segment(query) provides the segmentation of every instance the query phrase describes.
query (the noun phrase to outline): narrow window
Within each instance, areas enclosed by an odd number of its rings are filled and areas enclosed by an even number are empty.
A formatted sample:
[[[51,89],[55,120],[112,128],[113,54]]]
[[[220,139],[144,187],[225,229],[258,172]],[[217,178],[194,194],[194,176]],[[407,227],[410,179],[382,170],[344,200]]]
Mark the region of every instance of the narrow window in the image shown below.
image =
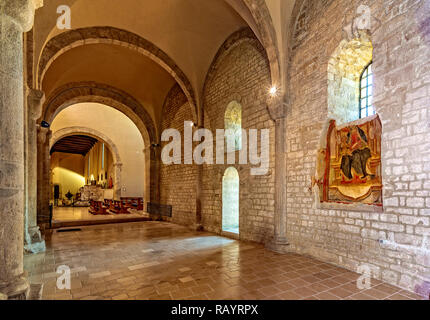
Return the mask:
[[[360,99],[359,108],[360,118],[364,118],[376,114],[373,105],[373,82],[372,63],[370,63],[364,70],[360,78]]]
[[[242,106],[236,101],[232,101],[227,107],[224,120],[225,130],[230,130],[234,136],[235,146],[235,151],[240,151],[242,148]]]

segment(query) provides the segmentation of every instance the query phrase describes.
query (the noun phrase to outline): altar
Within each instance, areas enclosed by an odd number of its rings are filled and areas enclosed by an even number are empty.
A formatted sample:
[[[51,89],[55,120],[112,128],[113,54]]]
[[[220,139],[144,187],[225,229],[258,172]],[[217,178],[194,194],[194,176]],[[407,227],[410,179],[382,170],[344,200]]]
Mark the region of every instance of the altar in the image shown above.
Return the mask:
[[[102,189],[102,187],[94,185],[85,185],[80,189],[81,197],[81,201],[92,201],[90,200],[97,201],[102,201],[104,200],[105,192],[104,194],[105,189]]]

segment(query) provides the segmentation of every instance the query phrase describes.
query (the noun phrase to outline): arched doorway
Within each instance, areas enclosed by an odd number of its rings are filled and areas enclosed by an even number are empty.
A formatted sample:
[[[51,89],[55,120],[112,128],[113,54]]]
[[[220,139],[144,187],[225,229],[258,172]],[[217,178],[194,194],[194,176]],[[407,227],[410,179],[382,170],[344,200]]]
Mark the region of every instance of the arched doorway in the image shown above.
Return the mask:
[[[97,130],[85,127],[69,127],[58,130],[54,133],[50,141],[50,152],[52,157],[54,146],[59,142],[66,138],[81,135],[93,138],[94,139],[102,144],[103,154],[102,158],[106,161],[106,165],[101,163],[100,164],[101,169],[107,169],[102,171],[107,173],[104,179],[100,178],[102,182],[109,184],[112,177],[113,189],[113,199],[120,199],[121,183],[121,173],[122,161],[117,147],[111,139]],[[83,178],[86,178],[84,182],[88,184],[88,179],[91,179],[91,175],[88,171]],[[106,160],[112,158],[111,162]],[[85,168],[87,162],[85,162]],[[52,165],[52,158],[51,163]]]
[[[237,234],[239,234],[239,175],[237,170],[233,167],[228,167],[225,172],[222,181],[222,231]]]

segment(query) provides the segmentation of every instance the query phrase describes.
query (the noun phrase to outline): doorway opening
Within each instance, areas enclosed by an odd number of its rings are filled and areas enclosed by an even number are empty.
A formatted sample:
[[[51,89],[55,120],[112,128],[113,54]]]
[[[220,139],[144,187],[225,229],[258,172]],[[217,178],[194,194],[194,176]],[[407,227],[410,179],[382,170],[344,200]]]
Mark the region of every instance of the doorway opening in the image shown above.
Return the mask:
[[[223,177],[222,186],[222,231],[237,234],[239,234],[239,175],[237,169],[230,167],[226,169]]]

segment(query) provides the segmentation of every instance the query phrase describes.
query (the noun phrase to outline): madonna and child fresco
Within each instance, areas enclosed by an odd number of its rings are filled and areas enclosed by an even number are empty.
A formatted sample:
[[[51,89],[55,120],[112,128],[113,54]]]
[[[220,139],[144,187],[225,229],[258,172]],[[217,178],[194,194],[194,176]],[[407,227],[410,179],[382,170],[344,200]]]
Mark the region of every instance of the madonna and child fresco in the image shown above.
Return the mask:
[[[330,202],[351,204],[358,203],[370,205],[382,206],[381,149],[381,144],[382,126],[379,117],[376,115],[367,118],[352,122],[340,127],[336,127],[336,120],[331,120],[329,126],[326,138],[326,148],[320,149],[318,154],[317,173],[313,180],[313,185],[317,184],[319,188],[319,197],[321,202]]]

